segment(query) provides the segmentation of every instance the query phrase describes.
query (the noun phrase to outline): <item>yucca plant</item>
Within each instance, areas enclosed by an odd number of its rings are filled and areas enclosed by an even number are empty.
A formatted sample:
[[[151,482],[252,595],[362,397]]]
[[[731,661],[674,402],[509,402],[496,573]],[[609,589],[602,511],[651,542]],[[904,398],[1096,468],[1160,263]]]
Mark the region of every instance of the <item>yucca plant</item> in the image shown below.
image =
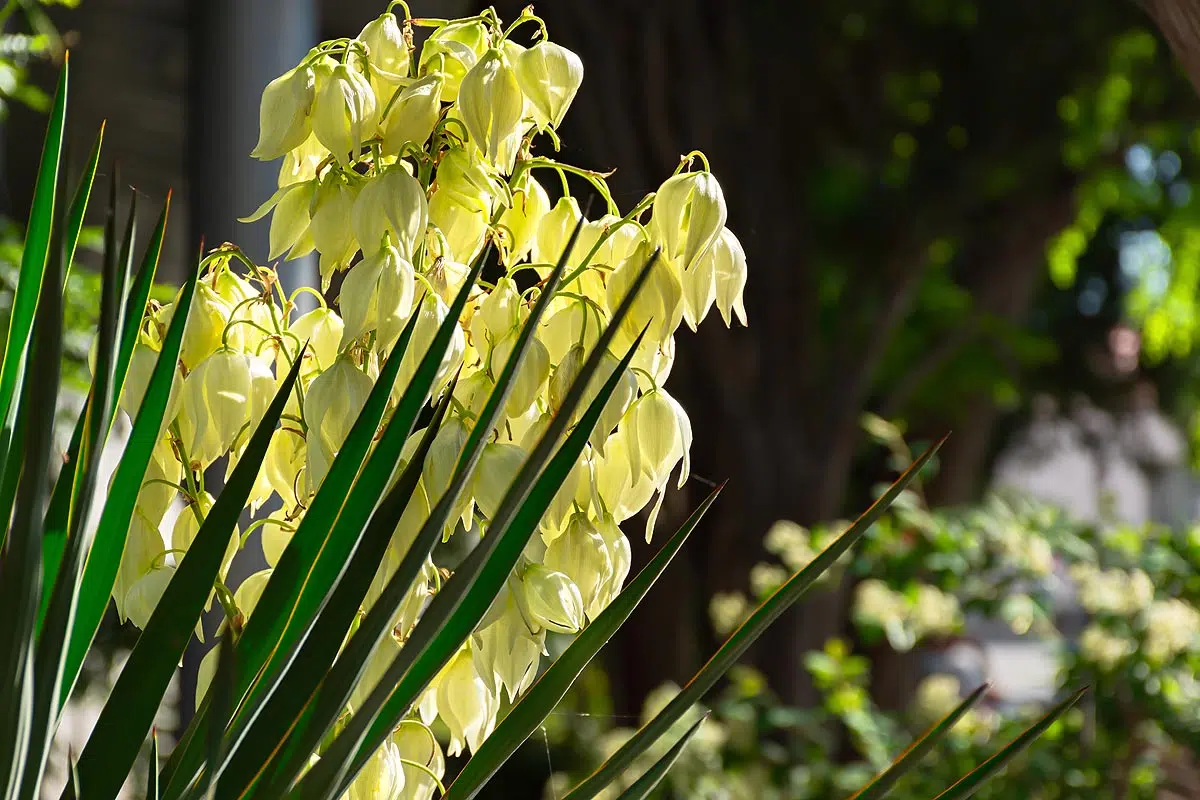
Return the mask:
[[[191,277],[168,307],[148,302],[166,222],[165,210],[135,271],[134,219],[119,228],[110,198],[93,383],[57,482],[45,497],[62,332],[62,289],[99,160],[99,137],[74,192],[65,189],[62,154],[68,71],[62,72],[49,126],[0,378],[0,507],[8,517],[0,579],[6,621],[0,631],[0,774],[6,799],[36,796],[60,714],[109,603],[142,631],[72,771],[64,797],[113,798],[152,732],[154,714],[201,616],[214,597],[225,613],[219,644],[206,658],[198,711],[165,766],[142,777],[149,797],[472,798],[542,722],[667,567],[720,491],[713,493],[627,584],[628,544],[617,524],[659,498],[677,465],[685,478],[692,429],[681,407],[662,390],[680,320],[695,326],[712,306],[738,315],[746,270],[715,179],[689,156],[659,190],[620,217],[600,175],[530,154],[534,135],[552,136],[583,74],[577,57],[548,41],[525,49],[508,38],[517,26],[540,22],[529,10],[506,30],[491,10],[467,20],[402,20],[387,12],[355,39],[324,43],[265,92],[258,157],[287,156],[273,208],[272,249],[319,250],[326,279],[344,269],[339,314],[324,306],[295,320],[272,272],[230,245],[200,256]],[[823,553],[762,603],[670,703],[566,797],[594,798],[625,773],[875,521],[932,455],[929,450]],[[237,518],[276,494],[286,509],[259,521],[270,568],[232,591],[224,583],[228,562],[244,540]],[[605,195],[611,214],[588,223],[568,195],[552,209],[532,169],[579,173]],[[132,432],[106,494],[97,491],[97,463],[119,406],[133,417]],[[860,794],[878,798],[980,696],[977,692]],[[944,795],[963,798],[1074,702],[1072,698]],[[645,797],[668,770],[695,726],[621,796]],[[470,758],[448,786],[433,717],[446,723],[452,752],[470,750]],[[231,466],[216,498],[204,491],[204,470],[225,455]],[[561,656],[539,670],[547,632],[575,636]],[[453,568],[430,559],[443,538],[468,544]],[[173,498],[185,504],[166,541],[157,531]],[[434,27],[419,59],[412,56],[412,26]],[[95,531],[85,525],[94,496],[104,503]],[[522,268],[537,274],[524,290],[513,277]],[[605,463],[621,478],[603,484]],[[500,718],[501,690],[511,705]]]

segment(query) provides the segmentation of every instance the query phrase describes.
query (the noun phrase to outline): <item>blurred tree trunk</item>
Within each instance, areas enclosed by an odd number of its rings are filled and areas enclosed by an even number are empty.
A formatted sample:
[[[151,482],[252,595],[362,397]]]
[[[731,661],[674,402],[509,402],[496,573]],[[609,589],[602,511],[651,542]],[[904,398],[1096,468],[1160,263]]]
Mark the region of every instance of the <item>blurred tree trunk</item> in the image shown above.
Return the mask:
[[[1181,63],[1194,86],[1200,89],[1200,0],[1141,0],[1140,4],[1150,16],[1166,38],[1175,56]]]

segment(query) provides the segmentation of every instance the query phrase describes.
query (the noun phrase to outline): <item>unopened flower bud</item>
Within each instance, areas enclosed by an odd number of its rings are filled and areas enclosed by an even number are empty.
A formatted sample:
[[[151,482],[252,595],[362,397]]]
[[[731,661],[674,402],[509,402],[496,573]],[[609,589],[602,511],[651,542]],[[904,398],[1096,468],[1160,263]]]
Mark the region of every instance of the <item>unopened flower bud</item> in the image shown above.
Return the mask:
[[[479,676],[474,665],[470,644],[457,651],[436,679],[438,712],[450,733],[450,741],[446,754],[453,756],[460,754],[468,746],[473,753],[494,728],[500,700]]]
[[[330,368],[316,377],[309,386],[305,400],[304,415],[308,429],[307,474],[310,491],[316,491],[324,479],[333,460],[362,409],[373,386],[372,379],[346,356],[340,356]]]
[[[489,162],[507,172],[510,168],[520,140],[521,123],[525,100],[514,69],[502,49],[492,48],[469,70],[462,80],[457,102],[470,137]]]
[[[713,254],[715,277],[715,301],[725,323],[729,327],[731,311],[735,314],[743,326],[747,326],[747,321],[743,298],[747,277],[746,255],[738,239],[728,228],[723,228],[711,249]]]
[[[681,270],[690,270],[695,262],[715,241],[726,221],[726,205],[720,185],[712,174],[706,171],[680,173],[669,178],[659,187],[654,200],[651,227],[656,240],[661,243],[668,258],[677,261]]]
[[[332,68],[318,67],[316,71],[317,82],[315,99],[312,110],[312,131],[321,144],[333,154],[341,164],[347,165],[360,149],[363,142],[373,134],[377,123],[377,105],[375,95],[367,78],[349,64],[338,64]]]
[[[546,567],[569,575],[579,589],[587,617],[593,620],[603,609],[608,597],[603,593],[612,580],[614,567],[611,555],[605,542],[593,523],[585,515],[576,513],[571,517],[564,532],[548,544],[544,562]]]
[[[578,55],[556,43],[544,41],[536,44],[521,53],[515,62],[516,75],[522,90],[532,106],[535,120],[540,128],[559,127],[583,80],[583,64]]]
[[[310,115],[315,99],[315,76],[312,67],[297,67],[271,81],[263,91],[260,107],[260,130],[258,142],[250,155],[256,159],[268,161],[281,157],[303,143],[311,131]]]
[[[441,101],[445,78],[439,74],[431,74],[416,80],[403,89],[391,106],[381,124],[383,141],[382,150],[385,155],[398,156],[407,142],[418,147],[423,147],[431,135],[441,113]]]
[[[515,591],[518,604],[526,618],[538,627],[553,632],[571,634],[579,632],[584,625],[584,605],[579,589],[569,576],[540,564],[530,563],[522,570]]]
[[[339,301],[345,321],[341,347],[368,331],[376,331],[380,350],[387,351],[395,343],[411,314],[415,288],[415,274],[411,264],[392,244],[386,244],[375,253],[354,265],[347,274],[340,290]]]

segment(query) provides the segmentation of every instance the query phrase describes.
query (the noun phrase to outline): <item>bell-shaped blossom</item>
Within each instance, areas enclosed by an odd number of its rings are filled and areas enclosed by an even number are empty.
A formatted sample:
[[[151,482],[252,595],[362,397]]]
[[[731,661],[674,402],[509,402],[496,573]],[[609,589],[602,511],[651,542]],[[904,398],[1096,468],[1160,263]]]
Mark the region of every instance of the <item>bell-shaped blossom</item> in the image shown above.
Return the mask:
[[[223,337],[232,348],[240,349],[242,345],[241,332],[236,325],[225,338],[225,332],[232,315],[232,308],[213,288],[208,281],[201,279],[196,285],[184,332],[180,354],[180,360],[186,369],[193,370],[202,361],[223,345]],[[168,326],[177,308],[176,302],[161,307],[156,319],[164,328]]]
[[[295,424],[285,424],[272,437],[265,455],[263,470],[271,487],[289,509],[295,508],[307,494],[307,488],[301,474],[307,464],[307,448],[305,439]]]
[[[352,219],[355,235],[364,253],[372,253],[382,244],[385,233],[390,233],[394,244],[405,257],[411,260],[424,239],[428,218],[428,208],[425,193],[419,182],[402,166],[394,166],[371,178],[360,189],[353,210]]]
[[[445,80],[441,74],[430,74],[416,80],[404,88],[388,110],[381,124],[382,134],[382,150],[385,155],[398,156],[407,142],[422,148],[429,139],[441,114],[441,103]]]
[[[288,521],[285,517],[283,512],[276,512],[275,514],[269,515],[260,529],[261,537],[260,537],[264,558],[270,567],[275,567],[293,536],[298,520]]]
[[[311,67],[299,66],[270,82],[264,90],[260,105],[260,129],[258,142],[250,155],[254,158],[267,161],[279,158],[303,143],[311,131],[310,115],[315,99],[315,74]]]
[[[747,325],[746,313],[743,298],[747,277],[746,255],[738,239],[728,228],[723,228],[711,249],[714,261],[715,281],[715,302],[727,327],[731,324],[731,311],[743,326]]]
[[[129,415],[131,420],[135,420],[159,357],[159,352],[138,340],[134,346],[118,406]],[[177,415],[181,404],[181,397],[184,381],[182,374],[176,368],[174,375],[160,433],[164,432]]]
[[[552,632],[572,634],[580,631],[584,623],[584,605],[579,588],[568,575],[537,563],[531,563],[518,570],[519,574],[514,591],[517,604],[526,620],[537,629],[545,629]]]
[[[307,478],[310,491],[315,491],[320,486],[341,446],[362,409],[373,386],[373,380],[347,356],[340,356],[330,368],[316,377],[310,385],[305,400],[304,415],[308,430],[307,449]]]
[[[352,223],[354,206],[357,195],[357,187],[349,183],[338,173],[332,171],[321,181],[313,200],[313,209],[309,232],[316,249],[320,254],[319,264],[323,287],[327,288],[334,272],[347,266],[359,246],[354,236]]]
[[[519,445],[496,442],[489,442],[484,448],[474,474],[473,496],[482,514],[490,520],[494,517],[502,501],[527,458],[527,452]]]
[[[682,462],[679,486],[686,482],[690,472],[690,452],[692,433],[690,421],[681,405],[662,388],[643,394],[629,409],[622,426],[628,425],[631,435],[627,442],[630,446],[630,465],[633,472],[646,474],[656,483],[664,483],[676,464]]]
[[[646,336],[649,342],[659,343],[665,341],[678,327],[683,315],[683,295],[681,282],[674,266],[665,254],[661,253],[650,268],[650,273],[621,324],[619,340],[624,344],[631,344],[643,327],[650,325]],[[615,311],[633,286],[635,280],[650,258],[653,251],[648,243],[641,243],[610,276],[607,287],[607,306]]]
[[[433,800],[438,784],[445,774],[445,758],[440,745],[433,733],[428,727],[415,719],[406,719],[396,728],[391,737],[401,756],[405,777],[405,800]]]
[[[614,565],[607,544],[593,523],[583,514],[574,514],[562,534],[548,544],[543,564],[549,568],[570,576],[579,590],[587,617],[592,620],[602,611],[607,598],[606,591],[613,578]]]
[[[404,355],[392,393],[392,398],[397,402],[411,381],[422,358],[432,344],[438,329],[449,313],[449,307],[436,295],[427,293],[418,304],[415,312],[418,316],[409,346]],[[465,337],[460,326],[455,326],[450,342],[443,356],[434,384],[434,392],[439,391],[450,379],[454,372],[462,363],[465,346]]]
[[[711,246],[724,226],[727,214],[723,192],[715,177],[707,171],[681,173],[668,178],[659,188],[654,199],[651,229],[657,241],[662,245],[667,257],[677,262],[680,269],[686,271],[691,269],[696,260]]]
[[[492,48],[476,62],[463,78],[457,99],[457,104],[471,139],[490,163],[506,172],[510,169],[518,145],[525,99],[512,64],[502,49]]]
[[[533,243],[531,256],[534,261],[555,264],[562,258],[575,228],[583,217],[576,199],[570,196],[562,196],[541,219],[537,227]],[[568,259],[568,263],[576,263],[583,256],[577,243]]]
[[[536,677],[540,658],[545,651],[545,630],[532,634],[521,616],[510,591],[506,595],[503,609],[496,619],[486,626],[481,626],[472,637],[476,671],[488,684],[490,690],[498,695],[504,691],[512,702],[531,685]]]
[[[419,61],[419,71],[421,75],[436,73],[444,78],[443,101],[452,103],[457,99],[461,84],[467,73],[488,49],[488,33],[486,27],[479,21],[466,22],[452,22],[435,30],[424,43]]]
[[[378,111],[376,98],[368,79],[350,63],[342,63],[332,67],[320,66],[316,69],[316,92],[312,110],[312,132],[321,144],[332,153],[341,164],[347,165],[360,149],[363,142],[375,132]]]
[[[388,739],[371,755],[360,772],[351,783],[348,792],[348,800],[402,800],[405,796],[405,774],[398,747]]]
[[[650,475],[640,470],[631,471],[630,442],[637,434],[627,429],[627,425],[623,423],[607,440],[604,453],[593,452],[592,458],[595,492],[600,501],[599,505],[618,522],[624,521],[643,509],[652,498],[658,485]]]
[[[499,280],[494,288],[485,295],[476,312],[471,318],[470,327],[474,347],[482,354],[487,354],[496,342],[518,327],[520,320],[522,299],[516,283],[510,278],[504,277]]]
[[[521,177],[513,191],[513,204],[503,212],[498,224],[507,231],[507,237],[503,263],[508,266],[518,263],[530,253],[534,245],[535,237],[543,219],[551,208],[548,195],[542,185],[527,171]]]
[[[144,630],[173,576],[176,568],[173,564],[157,564],[139,578],[130,588],[124,599],[125,610],[128,620],[138,628]]]
[[[182,465],[176,457],[171,445],[170,437],[162,434],[160,439],[153,449],[136,502],[137,512],[145,517],[150,524],[157,525],[161,522],[166,511],[179,493],[171,484],[179,484],[182,473]]]
[[[190,373],[184,383],[179,423],[188,456],[193,462],[205,467],[233,448],[244,428],[252,428],[262,416],[274,393],[275,378],[263,360],[229,349],[221,349],[209,356]]]
[[[301,377],[312,378],[332,365],[339,352],[345,326],[343,319],[332,308],[321,306],[307,312],[296,319],[288,327],[288,331],[296,338],[290,345],[302,344],[308,341],[308,348],[305,353],[306,364],[301,368]],[[277,362],[277,374],[285,375],[289,366]]]
[[[300,145],[287,153],[281,163],[280,171],[277,181],[278,188],[284,188],[296,184],[314,180],[318,175],[318,170],[327,160],[330,153],[311,133]]]
[[[415,272],[410,262],[390,242],[384,244],[378,251],[354,265],[345,276],[338,299],[345,325],[341,342],[341,348],[368,331],[375,331],[380,348],[386,351],[396,342],[411,314],[415,290]]]
[[[550,371],[550,358],[548,350],[539,338],[531,338],[516,375],[505,406],[505,415],[511,418],[519,417],[533,407],[545,389]],[[521,331],[514,328],[491,348],[489,359],[489,367],[492,375],[498,378],[511,356]]]
[[[210,493],[203,492],[195,501],[184,508],[177,517],[173,526],[171,536],[171,546],[177,566],[182,562],[199,532],[202,520],[206,518],[214,503],[214,499]],[[230,566],[237,552],[240,542],[240,536],[236,524],[230,532],[230,538],[220,566],[219,575],[224,582]]]
[[[130,618],[127,596],[135,584],[150,572],[164,565],[168,545],[155,523],[146,518],[140,511],[134,511],[129,528],[112,592],[119,618],[124,621]],[[140,602],[144,599],[146,590],[154,583],[142,588],[142,594],[134,600]],[[140,616],[143,620],[148,619],[149,613]]]
[[[598,593],[594,607],[595,614],[603,610],[620,592],[630,571],[632,561],[630,544],[613,517],[606,514],[593,521],[606,546],[612,566],[612,572],[608,580]],[[594,617],[593,610],[589,610],[589,616]]]
[[[410,51],[397,17],[392,12],[387,12],[366,24],[357,38],[368,46],[368,61],[373,82],[378,80],[380,86],[395,86],[408,76],[410,61]],[[388,98],[381,96],[377,98],[380,102],[386,102]]]
[[[559,127],[583,80],[583,64],[578,55],[554,42],[542,41],[523,51],[515,61],[515,72],[521,88],[533,110],[534,119],[541,128]]]
[[[437,691],[436,703],[438,712],[451,735],[447,754],[453,756],[460,754],[468,747],[474,753],[494,728],[499,706],[499,697],[490,690],[475,668],[471,648],[469,644],[459,650],[446,665],[436,679]]]
[[[442,500],[451,482],[470,432],[468,426],[460,418],[452,417],[445,421],[435,436],[422,469],[422,478],[431,506],[437,506]],[[468,486],[461,493],[451,512],[446,535],[452,533],[454,517],[460,517],[464,527],[470,527],[474,505]]]

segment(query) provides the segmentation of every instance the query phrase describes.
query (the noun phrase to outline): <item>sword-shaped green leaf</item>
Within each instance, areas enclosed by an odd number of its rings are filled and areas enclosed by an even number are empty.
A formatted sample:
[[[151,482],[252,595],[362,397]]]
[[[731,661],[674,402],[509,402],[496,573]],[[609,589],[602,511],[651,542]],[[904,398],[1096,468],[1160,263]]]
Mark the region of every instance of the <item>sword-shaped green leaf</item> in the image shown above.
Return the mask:
[[[708,713],[691,726],[669,751],[660,758],[640,777],[626,790],[619,796],[617,800],[644,800],[655,790],[678,759],[683,750],[708,718]]]
[[[751,644],[872,526],[914,478],[945,441],[943,437],[918,458],[843,534],[762,603],[723,644],[709,661],[653,719],[643,726],[591,775],[568,793],[562,800],[583,800],[593,797],[620,774],[661,736],[733,666]]]

